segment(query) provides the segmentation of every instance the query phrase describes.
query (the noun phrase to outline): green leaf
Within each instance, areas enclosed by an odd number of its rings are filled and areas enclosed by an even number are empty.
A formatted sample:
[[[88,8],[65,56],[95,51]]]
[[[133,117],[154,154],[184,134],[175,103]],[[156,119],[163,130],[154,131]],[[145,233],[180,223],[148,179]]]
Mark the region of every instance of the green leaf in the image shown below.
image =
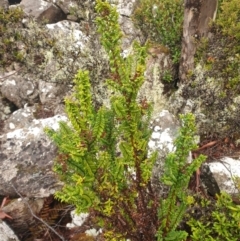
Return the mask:
[[[95,120],[95,122],[93,128],[93,136],[98,140],[102,135],[104,130],[105,124],[105,110],[102,108],[100,108],[97,113]]]

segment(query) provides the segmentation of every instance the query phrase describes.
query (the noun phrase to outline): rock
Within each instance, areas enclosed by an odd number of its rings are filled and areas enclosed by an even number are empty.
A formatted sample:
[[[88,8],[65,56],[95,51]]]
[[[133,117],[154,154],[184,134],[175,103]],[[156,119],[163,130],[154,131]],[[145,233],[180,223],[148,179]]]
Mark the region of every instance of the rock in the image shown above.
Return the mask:
[[[154,187],[160,194],[161,196],[167,193],[169,188],[159,181],[164,172],[164,165],[167,154],[174,151],[174,140],[176,139],[179,128],[179,124],[176,118],[167,110],[162,110],[159,114],[157,118],[152,122],[151,127],[153,130],[150,140],[148,144],[150,154],[153,150],[158,152],[158,158],[154,166],[153,171],[153,175],[152,179]]]
[[[7,9],[9,6],[8,0],[0,0],[0,7],[4,9]]]
[[[167,100],[165,95],[164,94],[164,86],[162,82],[161,81],[164,71],[164,70],[171,69],[172,65],[172,63],[169,54],[164,52],[164,50],[160,47],[162,46],[154,46],[156,47],[152,47],[149,51],[149,55],[147,59],[147,68],[145,74],[146,79],[142,86],[141,87],[138,96],[139,99],[142,100],[146,99],[148,101],[153,104],[153,118],[157,118],[157,117],[161,111],[165,108],[167,108],[166,104]]]
[[[0,220],[0,241],[19,241],[18,237],[14,234],[14,233],[8,226],[4,221]]]
[[[173,143],[177,135],[179,128],[179,124],[176,118],[167,110],[162,110],[159,114],[157,118],[152,121],[151,128],[153,129],[153,133],[152,134],[148,145],[149,147],[150,152],[156,150],[163,151],[164,149],[168,152],[170,152],[174,151],[174,145]]]
[[[2,95],[16,106],[21,109],[25,104],[29,104],[31,105],[37,102],[38,98],[38,91],[36,82],[32,80],[32,79],[18,75],[12,75],[8,77],[2,82],[1,90],[2,94]]]
[[[64,95],[65,97],[66,91],[66,86],[65,84],[55,83],[51,83],[44,81],[40,80],[39,83],[38,88],[39,86],[39,96],[41,104],[49,107],[52,106],[59,106],[63,100]]]
[[[20,129],[25,127],[30,126],[34,118],[33,112],[34,114],[35,108],[33,107],[29,107],[25,106],[24,108],[13,112],[11,116],[5,121],[5,125],[4,129],[5,133],[14,131],[15,130]]]
[[[95,63],[92,63],[96,55],[93,51],[92,40],[92,36],[86,36],[90,33],[84,33],[79,24],[68,20],[64,20],[54,24],[46,24],[46,33],[51,41],[53,41],[53,46],[45,49],[41,48],[42,56],[44,56],[44,61],[41,65],[37,73],[38,77],[37,79],[48,82],[53,83],[71,83],[72,79],[79,69],[88,69]],[[44,45],[45,38],[38,40]]]
[[[111,0],[110,3],[115,4],[117,5],[118,13],[122,16],[131,17],[132,14],[137,4],[138,0],[118,0],[120,1]]]
[[[2,210],[3,211],[12,217],[12,219],[7,219],[6,221],[11,228],[19,237],[29,232],[29,227],[35,220],[33,214],[36,215],[40,212],[42,208],[44,203],[44,199],[43,198],[31,199],[26,198],[22,199],[21,198],[17,199],[14,199],[10,201],[10,203],[3,207]]]
[[[66,17],[63,11],[55,5],[46,1],[42,0],[37,1],[33,0],[22,0],[19,6],[24,10],[24,12],[30,16],[31,16],[38,20],[43,20],[48,22],[49,23],[55,23],[64,19],[66,19]]]
[[[58,121],[62,120],[66,121],[66,117],[58,115],[51,118],[35,120],[35,119],[29,124],[23,128],[14,130],[0,136],[1,146],[1,152],[0,157],[1,161],[0,172],[0,195],[5,196],[16,196],[16,193],[12,186],[13,185],[23,196],[32,197],[46,197],[52,194],[62,186],[62,185],[53,173],[52,169],[54,157],[56,156],[56,148],[43,131],[44,127],[49,126],[53,128],[58,128]],[[26,125],[28,122],[26,119]]]
[[[124,16],[119,15],[119,23],[121,27],[121,29],[123,33],[122,48],[126,51],[130,48],[133,42],[133,41],[137,41],[141,43],[145,43],[145,39],[142,34],[140,30],[136,28],[131,18]]]
[[[217,180],[215,179],[215,175],[212,173],[208,164],[203,164],[201,168],[199,169],[201,170],[200,175],[200,185],[202,185],[204,189],[204,193],[205,192],[212,197],[216,198],[216,194],[220,194],[220,189]],[[196,175],[194,178],[196,179]]]
[[[63,0],[65,1],[60,0],[56,0],[54,1],[57,6],[62,9],[63,12],[67,15],[67,19],[75,19],[77,22],[85,20],[89,21],[89,20],[93,19],[94,12],[94,8],[95,2],[93,1],[84,0],[80,1],[74,0]]]
[[[230,194],[232,194],[239,193],[240,189],[239,184],[240,186],[240,161],[239,159],[235,159],[228,157],[223,157],[222,159],[214,162],[211,162],[208,164],[211,171],[218,184],[221,191],[224,191]]]
[[[86,226],[88,226],[88,227],[84,227],[84,224],[87,223],[89,216],[89,214],[87,213],[76,214],[76,210],[72,210],[74,211],[71,211],[72,222],[71,223],[67,223],[67,225],[66,225],[69,229],[81,231],[81,232],[74,234],[73,235],[73,240],[81,240],[81,238],[77,236],[83,236],[84,238],[84,234],[88,235],[86,236],[95,237],[89,240],[95,240],[94,238],[95,238],[101,233],[102,233],[102,229],[100,228],[97,229],[93,227],[91,227],[92,225],[89,227],[88,223]],[[87,238],[86,240],[88,240]]]
[[[33,105],[40,102],[43,106],[54,107],[51,109],[57,109],[67,92],[71,89],[72,85],[69,84],[78,70],[94,64],[92,62],[91,45],[89,39],[80,29],[79,24],[68,21],[63,21],[56,24],[46,24],[46,34],[47,34],[57,41],[54,48],[37,50],[43,61],[40,65],[35,63],[37,55],[33,51],[31,57],[28,58],[27,68],[31,69],[31,74],[27,73],[30,70],[20,70],[15,74],[11,72],[1,76],[1,90],[2,96],[14,104],[17,108],[21,108],[26,104]],[[27,33],[34,38],[36,37],[31,28],[24,30],[25,35]],[[56,50],[59,50],[64,58],[60,59],[54,54]],[[39,45],[43,44],[44,39],[39,39]],[[41,32],[42,30],[38,29],[37,31]],[[2,114],[4,117],[4,109]]]
[[[119,22],[122,32],[124,33],[122,43],[123,48],[125,51],[130,48],[134,40],[143,43],[146,41],[142,34],[140,30],[136,28],[136,27],[132,20],[131,16],[133,13],[136,7],[139,0],[123,0],[117,1],[113,0],[109,2],[116,6],[117,10],[119,14]]]
[[[70,10],[74,9],[77,9],[78,8],[78,4],[77,1],[68,0],[60,1],[62,0],[57,0],[56,3],[56,5],[67,15],[71,13],[69,12],[73,12]]]

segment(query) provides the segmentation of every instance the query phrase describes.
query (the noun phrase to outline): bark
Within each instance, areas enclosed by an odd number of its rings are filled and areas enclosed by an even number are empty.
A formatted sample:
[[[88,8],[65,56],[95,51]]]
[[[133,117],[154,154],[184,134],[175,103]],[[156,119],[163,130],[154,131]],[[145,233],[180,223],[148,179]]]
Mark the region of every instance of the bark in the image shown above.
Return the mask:
[[[197,40],[203,37],[208,38],[209,28],[209,24],[211,20],[215,20],[218,4],[218,0],[185,0],[183,31],[182,47],[180,64],[179,71],[179,77],[181,82],[187,81],[189,72],[193,69],[194,65],[194,56],[196,51],[197,45]]]

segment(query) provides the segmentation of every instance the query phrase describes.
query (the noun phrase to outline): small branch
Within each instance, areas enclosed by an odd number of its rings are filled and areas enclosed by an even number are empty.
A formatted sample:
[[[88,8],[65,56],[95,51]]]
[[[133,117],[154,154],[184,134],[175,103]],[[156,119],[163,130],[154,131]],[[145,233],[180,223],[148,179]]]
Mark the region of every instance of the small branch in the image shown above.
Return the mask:
[[[14,185],[12,185],[13,188],[17,194],[21,197],[23,201],[27,206],[32,216],[36,219],[42,223],[49,229],[59,237],[62,241],[66,241],[59,233],[54,230],[56,229],[54,229],[43,220],[34,214],[30,206],[27,201],[25,201],[23,196],[18,192]]]
[[[198,152],[199,151],[213,146],[217,143],[219,142],[217,141],[212,141],[206,144],[201,147],[197,148],[199,149],[193,150],[193,152]]]
[[[5,79],[15,74],[21,70],[22,68],[19,69],[10,74],[6,76],[1,77],[0,80],[1,80]]]

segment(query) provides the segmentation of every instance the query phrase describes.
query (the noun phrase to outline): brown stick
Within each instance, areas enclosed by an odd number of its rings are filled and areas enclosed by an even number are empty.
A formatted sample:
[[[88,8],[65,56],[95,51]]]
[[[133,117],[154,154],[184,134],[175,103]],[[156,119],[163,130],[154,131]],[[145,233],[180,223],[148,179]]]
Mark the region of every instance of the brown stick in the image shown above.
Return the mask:
[[[30,206],[27,201],[25,201],[23,197],[17,190],[13,184],[12,186],[13,188],[17,194],[21,197],[23,201],[27,206],[32,216],[42,223],[49,229],[59,237],[62,241],[67,241],[56,231],[55,230],[55,229],[50,226],[43,220],[34,214]]]
[[[193,152],[197,152],[201,150],[206,149],[206,148],[214,146],[218,141],[212,141],[210,142],[195,150],[193,150]]]

